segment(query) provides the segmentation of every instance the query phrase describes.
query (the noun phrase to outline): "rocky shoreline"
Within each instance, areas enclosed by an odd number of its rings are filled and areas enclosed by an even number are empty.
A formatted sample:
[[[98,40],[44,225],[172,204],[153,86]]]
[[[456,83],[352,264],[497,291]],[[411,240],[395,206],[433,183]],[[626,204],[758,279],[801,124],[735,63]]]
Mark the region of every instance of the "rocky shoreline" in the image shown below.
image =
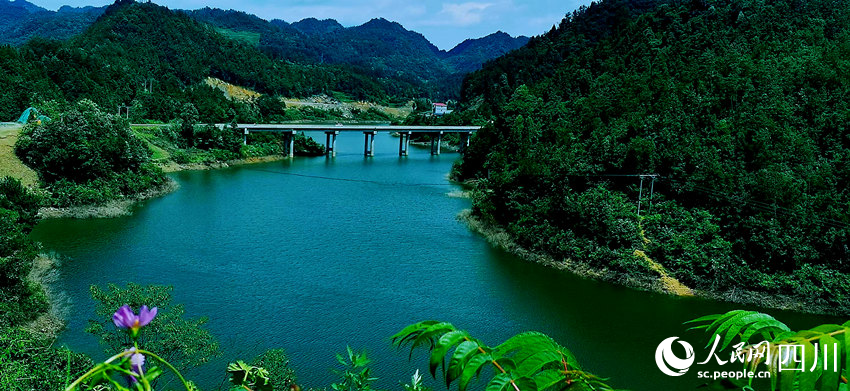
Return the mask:
[[[475,216],[471,210],[467,209],[458,214],[457,218],[464,223],[473,231],[481,235],[492,245],[503,249],[525,260],[560,270],[565,270],[582,277],[619,284],[635,289],[673,295],[678,293],[666,289],[661,278],[637,278],[605,268],[601,269],[583,262],[570,259],[556,259],[549,255],[530,250],[518,244],[504,228]],[[692,290],[692,295],[699,298],[737,303],[743,305],[816,314],[837,315],[848,315],[839,309],[822,302],[798,296],[760,292],[737,287],[728,290],[720,291]]]

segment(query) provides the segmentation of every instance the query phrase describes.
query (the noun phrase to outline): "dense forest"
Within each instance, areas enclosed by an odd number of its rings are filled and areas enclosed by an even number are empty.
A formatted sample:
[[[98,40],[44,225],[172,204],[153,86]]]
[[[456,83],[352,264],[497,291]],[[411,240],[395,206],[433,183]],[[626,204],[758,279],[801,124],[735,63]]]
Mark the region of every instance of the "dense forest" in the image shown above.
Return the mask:
[[[15,118],[24,108],[40,101],[51,100],[74,102],[83,98],[90,99],[102,107],[135,106],[135,112],[143,118],[169,120],[176,118],[182,103],[192,103],[198,107],[203,121],[245,120],[252,115],[252,106],[226,99],[222,93],[201,83],[206,77],[213,77],[272,96],[307,96],[324,92],[339,91],[357,99],[381,102],[389,98],[382,85],[367,76],[340,66],[322,65],[298,65],[269,58],[253,47],[225,37],[209,26],[155,4],[123,1],[114,4],[85,32],[66,41],[54,41],[35,38],[19,48],[0,46],[0,82],[4,87],[4,94],[0,96],[0,118]]]
[[[321,20],[310,18],[291,24],[278,19],[268,22],[255,16],[238,11],[204,8],[185,12],[196,19],[217,26],[226,34],[252,44],[271,57],[307,64],[330,64],[347,65],[380,81],[390,94],[411,97],[429,97],[435,99],[452,99],[457,97],[462,76],[468,72],[479,69],[483,63],[522,46],[529,41],[527,37],[513,37],[500,31],[481,38],[466,40],[449,51],[440,50],[419,33],[408,30],[398,23],[381,18],[373,19],[363,25],[346,28],[333,19]]]
[[[673,276],[692,288],[717,292],[743,290],[796,296],[819,308],[837,308],[850,313],[847,297],[850,293],[850,192],[850,140],[847,132],[850,125],[850,45],[850,6],[845,2],[787,0],[772,2],[717,0],[656,1],[609,0],[584,7],[565,18],[557,28],[466,77],[462,104],[481,118],[495,121],[478,133],[456,171],[459,178],[479,180],[474,203],[475,214],[506,228],[522,245],[564,259],[588,263],[622,277],[641,280],[657,275],[642,254],[665,267]]]
[[[4,44],[21,45],[35,37],[39,37],[62,40],[67,39],[81,32],[90,25],[102,14],[106,7],[94,7],[90,6],[77,8],[69,6],[63,6],[57,11],[50,11],[25,1],[20,0],[14,1],[0,0],[0,43]]]
[[[223,75],[235,84],[289,96],[307,96],[318,93],[344,92],[353,99],[400,103],[414,97],[425,97],[443,100],[457,98],[463,74],[481,67],[486,61],[522,46],[529,39],[500,33],[477,39],[469,39],[448,52],[439,50],[420,34],[406,29],[397,23],[376,19],[362,25],[346,28],[333,20],[306,19],[291,24],[281,20],[268,21],[244,12],[209,8],[175,12],[149,4],[135,6],[132,1],[120,1],[111,7],[63,7],[56,11],[50,11],[25,1],[0,0],[0,43],[21,48],[23,67],[38,69],[51,64],[41,64],[44,55],[65,61],[71,56],[61,51],[79,52],[71,64],[93,68],[93,63],[124,71],[116,85],[104,86],[87,74],[97,86],[110,91],[129,85],[144,92],[153,92],[145,82],[166,83],[157,92],[173,95],[177,87],[191,87],[205,76]],[[59,77],[66,75],[46,74],[66,96],[68,91],[64,84],[82,82]],[[120,90],[109,105],[127,104],[138,96]],[[116,48],[125,61],[112,64],[112,58],[100,56]],[[181,64],[176,64],[178,50],[189,49]],[[212,57],[190,56],[214,48]],[[148,55],[163,63],[146,64]],[[271,76],[263,70],[275,69],[281,76]],[[77,84],[77,91],[85,91],[90,86]],[[93,96],[84,96],[102,104],[108,103]],[[147,23],[160,19],[166,21],[161,25]],[[238,64],[239,59],[249,59],[249,64]],[[31,51],[41,57],[26,56]],[[294,76],[298,72],[304,73],[302,78]],[[245,108],[229,107],[238,112]]]

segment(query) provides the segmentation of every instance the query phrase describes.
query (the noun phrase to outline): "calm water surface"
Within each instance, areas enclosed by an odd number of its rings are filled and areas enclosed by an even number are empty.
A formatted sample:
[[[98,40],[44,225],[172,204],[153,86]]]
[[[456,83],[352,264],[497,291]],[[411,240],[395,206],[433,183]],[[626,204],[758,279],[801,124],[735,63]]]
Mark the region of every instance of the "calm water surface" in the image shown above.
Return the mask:
[[[391,348],[389,337],[407,324],[428,319],[449,321],[493,345],[516,333],[527,330],[542,330],[572,350],[588,370],[610,378],[613,385],[638,390],[691,390],[698,383],[693,371],[678,379],[661,375],[654,363],[655,347],[664,338],[677,335],[693,344],[701,362],[705,337],[680,325],[687,320],[741,306],[636,291],[604,283],[590,281],[528,263],[490,246],[455,217],[470,201],[448,195],[460,189],[445,179],[457,154],[429,155],[427,150],[412,148],[410,157],[397,157],[398,140],[382,133],[376,137],[376,157],[364,159],[362,134],[341,134],[336,158],[308,158],[210,171],[180,172],[172,176],[181,185],[177,192],[139,205],[132,216],[110,219],[42,221],[32,235],[63,259],[58,286],[68,300],[68,327],[59,341],[102,360],[106,356],[96,340],[82,331],[94,312],[88,286],[129,283],[174,285],[174,302],[184,303],[189,316],[210,316],[209,328],[221,342],[224,357],[189,374],[202,388],[215,390],[225,378],[225,363],[238,359],[248,360],[268,348],[286,348],[303,386],[322,388],[334,380],[335,355],[348,345],[369,350],[380,389],[398,390],[416,369],[428,371],[424,351],[408,362],[406,353]],[[767,311],[794,327],[803,328],[837,319],[779,311]]]

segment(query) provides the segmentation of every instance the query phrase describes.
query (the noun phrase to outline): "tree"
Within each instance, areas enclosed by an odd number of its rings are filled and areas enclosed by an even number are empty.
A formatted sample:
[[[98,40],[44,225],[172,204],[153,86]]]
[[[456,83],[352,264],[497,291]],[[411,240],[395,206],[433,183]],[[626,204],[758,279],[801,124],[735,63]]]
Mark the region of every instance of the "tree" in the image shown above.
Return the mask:
[[[171,363],[181,372],[208,362],[220,354],[218,342],[204,326],[208,319],[204,317],[200,318],[184,318],[185,311],[182,305],[172,303],[171,298],[172,287],[151,285],[146,286],[130,283],[124,288],[111,284],[105,290],[95,286],[91,286],[91,294],[96,303],[95,313],[98,318],[90,320],[86,331],[99,337],[106,348],[106,352],[113,353],[132,346],[131,340],[127,333],[116,328],[111,319],[116,310],[126,304],[135,310],[144,305],[158,308],[157,321],[150,324],[138,341],[140,348],[157,352],[162,358]]]
[[[37,172],[42,180],[49,183],[62,179],[80,183],[99,178],[106,178],[116,172],[135,171],[149,161],[150,153],[145,144],[132,133],[126,120],[114,115],[106,113],[90,100],[81,100],[58,118],[38,124],[32,124],[25,127],[16,145],[15,151],[18,157]]]
[[[180,130],[180,134],[186,146],[190,147],[194,145],[195,124],[199,122],[199,115],[197,110],[193,104],[189,103],[184,103],[180,111],[178,118],[178,122]]]

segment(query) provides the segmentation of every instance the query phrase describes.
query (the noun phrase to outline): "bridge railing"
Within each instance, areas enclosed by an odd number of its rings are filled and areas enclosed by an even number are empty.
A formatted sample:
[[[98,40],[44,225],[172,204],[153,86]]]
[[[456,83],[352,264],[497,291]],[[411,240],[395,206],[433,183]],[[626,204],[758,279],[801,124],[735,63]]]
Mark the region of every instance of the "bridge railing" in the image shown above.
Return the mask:
[[[449,133],[459,133],[461,138],[459,149],[461,153],[468,147],[471,134],[476,132],[481,128],[477,126],[415,126],[393,125],[341,125],[319,124],[237,124],[236,127],[243,130],[244,137],[243,142],[247,145],[247,135],[252,132],[277,132],[283,135],[286,148],[285,154],[290,157],[294,157],[294,135],[300,131],[323,131],[326,135],[326,155],[331,156],[336,156],[336,137],[341,132],[362,132],[364,136],[364,156],[374,156],[374,137],[379,132],[399,133],[399,156],[408,156],[410,138],[413,133],[425,133],[431,135],[431,155],[439,155],[441,151],[442,135]],[[218,126],[231,126],[225,123]]]

